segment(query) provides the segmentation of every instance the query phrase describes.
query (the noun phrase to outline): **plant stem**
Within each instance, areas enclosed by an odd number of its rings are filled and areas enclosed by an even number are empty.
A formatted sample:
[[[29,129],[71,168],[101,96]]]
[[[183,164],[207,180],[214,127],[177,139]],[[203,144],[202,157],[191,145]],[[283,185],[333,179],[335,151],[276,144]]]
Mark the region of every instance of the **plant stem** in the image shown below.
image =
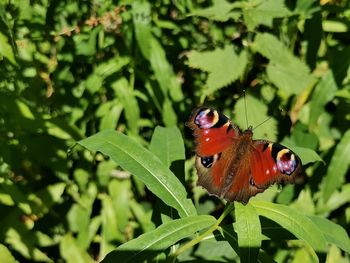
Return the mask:
[[[215,224],[213,225],[206,231],[202,234],[195,238],[190,241],[183,246],[178,249],[175,253],[175,258],[182,253],[188,249],[199,243],[201,241],[206,237],[212,233],[218,228],[220,224],[223,220],[234,208],[234,202],[233,202],[228,205],[227,205],[225,209],[221,215],[217,220]]]

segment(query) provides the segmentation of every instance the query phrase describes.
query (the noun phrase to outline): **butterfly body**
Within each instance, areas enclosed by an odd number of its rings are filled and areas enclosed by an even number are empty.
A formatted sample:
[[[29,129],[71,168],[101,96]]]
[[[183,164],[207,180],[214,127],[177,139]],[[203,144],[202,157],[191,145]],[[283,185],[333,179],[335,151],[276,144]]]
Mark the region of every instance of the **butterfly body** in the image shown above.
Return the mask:
[[[200,108],[193,112],[187,125],[192,129],[195,139],[197,157],[195,165],[199,176],[198,180],[198,184],[208,190],[209,193],[220,197],[230,201],[240,201],[244,203],[248,202],[249,198],[264,191],[268,186],[274,183],[285,182],[294,182],[294,178],[301,171],[301,162],[299,157],[289,149],[279,144],[263,140],[253,140],[253,132],[251,127],[242,132],[237,126],[233,125],[227,117],[221,113],[211,108]]]

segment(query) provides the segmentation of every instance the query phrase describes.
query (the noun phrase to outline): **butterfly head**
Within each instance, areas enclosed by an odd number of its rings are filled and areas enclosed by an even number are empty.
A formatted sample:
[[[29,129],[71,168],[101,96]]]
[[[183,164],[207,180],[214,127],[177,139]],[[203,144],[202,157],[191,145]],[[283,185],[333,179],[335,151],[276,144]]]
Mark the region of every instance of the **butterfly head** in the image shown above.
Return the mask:
[[[254,127],[250,126],[243,132],[243,136],[244,136],[252,138],[253,136],[253,128]]]

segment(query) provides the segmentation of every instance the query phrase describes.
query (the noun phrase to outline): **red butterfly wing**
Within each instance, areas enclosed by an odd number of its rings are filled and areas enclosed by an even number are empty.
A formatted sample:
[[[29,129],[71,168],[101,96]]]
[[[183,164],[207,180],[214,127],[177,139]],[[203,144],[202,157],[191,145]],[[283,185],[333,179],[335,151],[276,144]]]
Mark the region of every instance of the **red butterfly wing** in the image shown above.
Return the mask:
[[[253,182],[250,182],[259,188],[266,188],[270,185],[274,183],[286,182],[290,183],[294,182],[296,175],[300,173],[302,164],[300,158],[293,152],[289,149],[282,145],[262,140],[254,140],[253,143],[253,148],[250,155],[250,162],[252,178]]]
[[[212,194],[220,196],[223,186],[223,182],[225,171],[229,164],[230,160],[229,155],[225,154],[231,147],[235,139],[239,136],[240,132],[238,128],[230,123],[229,119],[225,115],[210,108],[199,108],[193,112],[187,125],[193,130],[196,148],[195,149],[197,155],[196,160],[196,168],[199,175],[198,184],[204,187]]]
[[[206,108],[195,110],[187,124],[194,132],[196,148],[196,168],[199,175],[198,184],[206,188],[209,193],[226,199],[230,201],[240,201],[244,203],[248,202],[249,198],[263,191],[270,185],[277,182],[293,182],[295,177],[301,171],[301,162],[299,157],[286,147],[278,144],[260,140],[252,141],[253,134],[251,127],[242,133],[237,127],[233,125],[227,117],[214,109]]]
[[[221,152],[225,150],[232,142],[232,138],[239,136],[240,132],[236,126],[232,125],[227,117],[221,113],[213,109],[209,108],[199,108],[193,112],[187,125],[189,127],[193,130],[194,137],[195,137],[196,150],[197,155],[202,156],[212,156]]]

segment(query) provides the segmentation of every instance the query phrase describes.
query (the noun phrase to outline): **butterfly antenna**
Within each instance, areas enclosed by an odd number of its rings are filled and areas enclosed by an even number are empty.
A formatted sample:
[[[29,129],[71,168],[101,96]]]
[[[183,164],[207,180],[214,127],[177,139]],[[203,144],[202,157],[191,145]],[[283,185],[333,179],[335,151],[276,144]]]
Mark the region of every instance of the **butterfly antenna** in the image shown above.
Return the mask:
[[[253,131],[260,126],[269,121],[272,117],[271,116],[269,117],[259,124],[253,128]]]
[[[244,103],[245,111],[246,124],[246,128],[248,128],[248,120],[247,111],[246,96],[245,90],[243,90]]]

